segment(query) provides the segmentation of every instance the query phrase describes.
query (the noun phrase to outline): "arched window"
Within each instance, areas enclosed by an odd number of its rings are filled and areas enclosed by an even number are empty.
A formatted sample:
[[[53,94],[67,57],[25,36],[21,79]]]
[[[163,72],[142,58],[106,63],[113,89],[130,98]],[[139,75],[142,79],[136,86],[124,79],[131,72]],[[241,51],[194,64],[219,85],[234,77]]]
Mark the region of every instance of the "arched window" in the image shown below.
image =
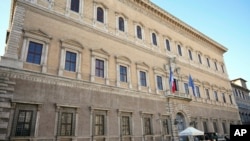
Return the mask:
[[[119,22],[118,20],[119,24],[118,22],[119,26],[119,30],[124,32],[125,31],[124,28],[124,19],[121,17],[119,17]]]
[[[165,40],[166,44],[166,48],[169,52],[171,50],[170,47],[170,43],[168,39]]]
[[[137,38],[142,39],[142,30],[140,26],[138,26],[136,27],[137,33]]]
[[[157,46],[157,41],[156,34],[154,33],[152,33],[152,39],[153,45]]]
[[[97,10],[97,21],[104,23],[104,12],[102,8],[100,7],[98,7]]]

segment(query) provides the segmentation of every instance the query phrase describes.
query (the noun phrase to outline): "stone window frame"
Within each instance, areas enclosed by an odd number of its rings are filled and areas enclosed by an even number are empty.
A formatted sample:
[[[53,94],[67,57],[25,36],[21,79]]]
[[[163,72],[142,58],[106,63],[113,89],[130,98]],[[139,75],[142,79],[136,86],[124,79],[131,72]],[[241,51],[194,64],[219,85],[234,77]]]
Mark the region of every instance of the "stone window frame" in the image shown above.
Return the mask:
[[[167,80],[168,82],[167,77],[167,72],[163,69],[158,67],[154,67],[153,70],[154,71],[155,85],[156,94],[160,94],[159,93],[167,90],[167,86],[166,88],[167,84]],[[164,89],[160,90],[158,87],[158,83],[157,76],[161,77],[162,79],[162,88]]]
[[[123,56],[115,56],[116,62],[116,68],[117,72],[116,70],[117,74],[116,73],[117,77],[116,82],[117,87],[120,87],[121,85],[121,83],[127,83],[129,88],[131,89],[132,88],[131,73],[131,65],[132,61],[127,57]],[[127,82],[121,82],[120,79],[120,66],[123,66],[127,68]]]
[[[161,131],[161,135],[166,136],[171,136],[171,119],[170,115],[163,115],[159,114],[160,121]],[[166,131],[165,133],[163,127],[164,129],[164,125],[163,121],[166,120],[167,122],[168,127],[167,125],[168,134],[166,134]]]
[[[139,92],[141,89],[142,91],[142,87],[144,87],[148,88],[148,92],[151,92],[150,84],[149,75],[149,66],[144,62],[138,62],[136,63],[137,77],[137,83]],[[140,75],[141,70],[143,72],[145,72],[146,76],[146,86],[141,86]]]
[[[84,9],[84,0],[79,0],[79,11],[77,12],[73,10],[71,10],[71,0],[67,0],[66,3],[66,16],[77,15],[82,18],[83,17]]]
[[[90,106],[89,108],[90,112],[90,134],[93,139],[93,140],[101,138],[104,139],[108,138],[109,130],[109,115],[110,109],[108,109],[97,107]],[[98,115],[103,115],[104,117],[104,135],[95,135],[95,117],[98,113]]]
[[[99,77],[97,78],[101,78],[105,80],[105,84],[108,85],[109,85],[109,77],[108,72],[109,64],[109,60],[110,54],[103,49],[101,48],[99,49],[90,49],[91,53],[91,71],[90,80],[91,82],[95,82],[95,78],[97,77],[95,74],[96,63],[96,59],[101,60],[105,61],[104,62],[104,77],[102,78],[103,77]]]
[[[108,8],[104,3],[100,2],[94,1],[94,15],[93,13],[94,18],[93,16],[94,21],[94,25],[98,23],[99,24],[103,24],[107,29],[108,19],[108,11],[109,9]],[[97,18],[97,10],[98,8],[102,8],[103,12],[103,22],[98,21]]]
[[[194,61],[193,54],[192,52],[194,51],[190,48],[187,49],[187,50],[189,58],[189,60]]]
[[[49,46],[50,42],[52,38],[52,37],[48,35],[48,34],[44,32],[39,29],[40,30],[28,30],[24,29],[23,32],[23,42],[22,46],[21,57],[20,59],[25,63],[34,65],[41,66],[41,71],[42,73],[46,73],[47,71],[47,62]],[[27,62],[28,51],[30,42],[34,42],[37,43],[42,44],[42,51],[40,64],[36,64]]]
[[[78,41],[68,39],[66,40],[61,39],[63,40],[60,40],[61,45],[59,46],[61,46],[60,61],[58,73],[59,76],[63,76],[64,72],[64,71],[72,73],[76,73],[76,77],[77,79],[81,79],[82,75],[81,77],[81,68],[82,56],[82,52],[84,48]],[[76,53],[76,65],[75,72],[71,71],[65,70],[65,66],[66,56],[67,51],[69,52]]]
[[[218,133],[219,132],[218,121],[217,119],[213,119],[212,122],[213,127],[213,131]]]
[[[66,137],[73,138],[75,136],[77,136],[78,122],[78,115],[79,107],[77,106],[66,105],[56,104],[56,120],[55,125],[56,123],[55,130],[55,136],[57,136],[57,138],[62,138]],[[73,114],[72,129],[72,135],[66,136],[60,134],[61,124],[61,116],[63,112],[71,113]]]
[[[201,52],[197,52],[197,59],[199,64],[202,65],[203,64],[202,57],[202,53]]]
[[[177,55],[181,57],[182,55],[183,57],[183,51],[182,47],[183,49],[183,44],[180,42],[176,42],[177,51]]]
[[[156,30],[150,29],[150,42],[152,47],[153,46],[153,47],[159,47],[159,32],[156,31]],[[153,35],[155,35],[155,43],[154,43]],[[155,44],[156,43],[156,44]]]
[[[153,122],[154,116],[152,113],[147,113],[140,111],[141,123],[142,128],[141,126],[142,132],[144,137],[147,136],[153,136],[154,134],[154,126]],[[145,134],[145,118],[149,118],[150,122],[149,129],[150,127],[150,134]]]
[[[208,123],[208,119],[203,119],[202,122],[203,131],[206,132],[210,131],[209,130]],[[206,125],[206,127],[204,127],[204,122]],[[205,131],[206,128],[207,131]]]
[[[133,126],[134,128],[133,123],[134,125],[133,120],[133,115],[134,115],[133,111],[129,111],[118,109],[117,108],[118,119],[118,123],[119,135],[122,137],[120,138],[133,137],[133,136],[134,131]],[[122,117],[125,116],[129,117],[129,133],[130,131],[129,135],[124,135],[122,132]]]
[[[138,41],[143,41],[144,43],[145,39],[144,29],[144,25],[143,24],[138,22],[134,22],[134,27],[135,33],[134,31],[135,37],[135,39]],[[137,28],[138,25],[141,29],[141,38],[138,37]]]
[[[168,36],[163,35],[165,36],[163,36],[164,42],[164,50],[168,51],[166,52],[170,52],[173,50],[171,49],[172,39]],[[169,51],[167,45],[166,40],[168,40],[169,46]]]
[[[116,32],[117,34],[122,33],[128,34],[128,17],[126,16],[122,13],[115,12],[116,22]],[[119,21],[119,18],[122,18],[124,22],[124,31],[121,31],[119,28],[119,23],[120,25]]]
[[[14,101],[10,104],[12,104],[12,108],[13,118],[11,133],[11,139],[16,139],[14,138],[23,139],[27,139],[34,138],[38,136],[39,123],[40,115],[40,111],[42,107],[43,104],[41,103],[30,102],[20,101]],[[15,135],[16,131],[17,122],[19,113],[19,111],[23,111],[22,110],[28,111],[32,111],[33,112],[32,117],[31,125],[30,129],[30,136],[17,136]]]

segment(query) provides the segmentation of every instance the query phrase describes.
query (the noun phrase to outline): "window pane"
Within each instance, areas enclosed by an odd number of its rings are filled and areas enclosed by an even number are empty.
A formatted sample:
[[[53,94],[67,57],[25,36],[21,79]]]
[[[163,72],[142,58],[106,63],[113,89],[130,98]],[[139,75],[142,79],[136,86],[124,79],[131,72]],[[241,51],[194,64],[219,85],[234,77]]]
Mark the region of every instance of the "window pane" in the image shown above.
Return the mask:
[[[67,112],[61,114],[61,126],[60,135],[63,136],[72,136],[73,131],[72,133],[73,118],[73,113],[65,113]]]
[[[182,55],[181,46],[179,44],[178,46],[178,52],[181,57]]]
[[[71,10],[77,12],[79,12],[79,0],[71,0]]]
[[[140,80],[141,86],[147,86],[146,79],[146,73],[142,71],[140,71]]]
[[[121,17],[119,17],[119,29],[120,31],[124,31],[124,19]]]
[[[95,135],[104,135],[104,115],[96,115],[95,118]]]
[[[104,78],[104,61],[102,60],[96,59],[96,64],[95,68],[96,66],[95,73],[96,76]]]
[[[157,85],[159,90],[163,90],[162,79],[162,77],[161,76],[157,76]]]
[[[122,116],[122,125],[121,123],[122,127],[121,126],[122,129],[122,134],[125,135],[130,135],[130,127],[129,116]]]
[[[42,46],[44,45],[37,43],[31,41],[29,44],[27,59],[26,61],[30,63],[39,64],[40,64],[41,60],[42,50]]]
[[[71,71],[75,72],[76,68],[76,53],[71,52],[67,51],[66,52],[65,66],[65,70]]]
[[[104,23],[104,12],[102,8],[100,7],[98,7],[97,10],[97,21]]]
[[[170,45],[169,40],[166,39],[166,48],[169,52],[170,50]]]
[[[151,133],[151,123],[150,118],[144,118],[144,131],[145,135],[150,135]]]
[[[157,41],[156,34],[154,33],[152,33],[152,40],[154,45],[157,45]]]
[[[141,27],[139,26],[137,26],[137,38],[142,39],[142,34]]]
[[[125,82],[127,82],[127,67],[121,66],[120,67],[120,81]]]
[[[30,132],[31,124],[32,116],[33,112],[28,110],[20,110],[18,116],[17,124],[16,127],[16,131],[15,135],[18,136],[30,136]]]
[[[192,58],[192,54],[191,50],[188,50],[189,54],[189,55],[190,60],[194,60]]]

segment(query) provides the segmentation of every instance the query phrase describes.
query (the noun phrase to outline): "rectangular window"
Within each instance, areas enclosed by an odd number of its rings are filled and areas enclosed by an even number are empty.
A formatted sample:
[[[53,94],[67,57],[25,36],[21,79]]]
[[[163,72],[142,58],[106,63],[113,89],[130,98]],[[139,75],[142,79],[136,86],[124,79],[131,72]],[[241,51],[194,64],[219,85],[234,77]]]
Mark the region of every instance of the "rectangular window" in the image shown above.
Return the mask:
[[[224,134],[227,134],[226,123],[224,122],[222,122],[222,126],[223,128]]]
[[[127,82],[127,67],[123,66],[120,65],[120,81],[123,82]]]
[[[130,135],[130,117],[128,116],[122,116],[121,121],[121,128],[122,132],[121,130],[122,134],[123,135]]]
[[[33,111],[29,110],[20,110],[18,114],[17,122],[16,127],[15,136],[30,136],[31,129],[31,125],[32,121]]]
[[[147,86],[146,77],[146,72],[140,71],[140,82],[141,86]]]
[[[157,86],[159,90],[163,90],[162,79],[162,77],[161,76],[157,76]]]
[[[218,70],[217,63],[215,62],[214,61],[215,69]]]
[[[206,94],[207,98],[207,99],[211,100],[210,99],[209,89],[205,89]]]
[[[193,60],[192,55],[192,54],[191,50],[188,50],[190,60]]]
[[[232,95],[229,95],[230,103],[233,104],[232,97]]]
[[[66,51],[65,67],[65,70],[71,71],[75,72],[76,66],[76,58],[77,54],[72,52]]]
[[[188,83],[184,83],[184,87],[186,95],[187,94],[189,94],[189,88]]]
[[[207,122],[205,121],[203,121],[203,124],[204,132],[208,132]]]
[[[221,65],[222,72],[224,73],[225,71],[224,72],[224,67],[225,66]]]
[[[169,126],[168,119],[163,119],[162,122],[163,130],[163,134],[168,135],[170,134],[169,130]]]
[[[222,98],[224,103],[226,103],[226,100],[225,95],[226,94],[222,93]]]
[[[30,41],[29,44],[27,59],[26,61],[30,63],[39,64],[41,63],[42,50],[43,46],[44,45],[34,42]]]
[[[180,91],[179,90],[178,80],[176,79],[174,79],[174,83],[176,91]]]
[[[147,135],[151,135],[152,134],[151,127],[151,119],[149,117],[145,117],[144,120],[144,134]]]
[[[196,91],[196,96],[199,97],[200,97],[200,91],[199,86],[195,86],[196,88],[195,87]]]
[[[166,49],[169,51],[171,51],[170,47],[170,43],[168,39],[166,39]]]
[[[94,130],[95,135],[100,136],[100,135],[104,135],[104,126],[105,128],[104,123],[104,115],[97,115],[99,114],[95,115],[94,127],[95,131]]]
[[[214,128],[214,132],[215,132],[219,133],[218,132],[217,124],[214,120],[213,124]]]
[[[60,130],[60,136],[72,136],[73,134],[73,113],[70,113],[64,112],[61,114],[60,127],[61,127]]]
[[[182,56],[182,53],[181,46],[179,45],[177,46],[179,55]]]
[[[199,63],[202,64],[202,62],[200,54],[198,54]]]
[[[95,70],[95,74],[96,76],[104,78],[104,61],[102,60],[96,59]]]
[[[207,64],[209,68],[210,66],[210,62],[208,57],[207,59]]]
[[[71,4],[70,9],[73,11],[77,12],[78,14],[79,10],[80,0],[71,0]]]
[[[217,91],[214,91],[214,96],[216,101],[218,101],[218,98]]]

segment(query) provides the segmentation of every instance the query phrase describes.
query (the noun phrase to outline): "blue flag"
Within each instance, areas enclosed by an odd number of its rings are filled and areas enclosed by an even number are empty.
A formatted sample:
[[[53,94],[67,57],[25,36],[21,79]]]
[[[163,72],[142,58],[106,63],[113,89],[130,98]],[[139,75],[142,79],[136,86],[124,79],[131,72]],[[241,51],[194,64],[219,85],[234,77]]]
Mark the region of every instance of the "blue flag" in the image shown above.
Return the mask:
[[[195,90],[195,86],[192,78],[190,74],[189,76],[189,80],[188,84],[192,89],[194,97],[195,96],[196,96]]]

